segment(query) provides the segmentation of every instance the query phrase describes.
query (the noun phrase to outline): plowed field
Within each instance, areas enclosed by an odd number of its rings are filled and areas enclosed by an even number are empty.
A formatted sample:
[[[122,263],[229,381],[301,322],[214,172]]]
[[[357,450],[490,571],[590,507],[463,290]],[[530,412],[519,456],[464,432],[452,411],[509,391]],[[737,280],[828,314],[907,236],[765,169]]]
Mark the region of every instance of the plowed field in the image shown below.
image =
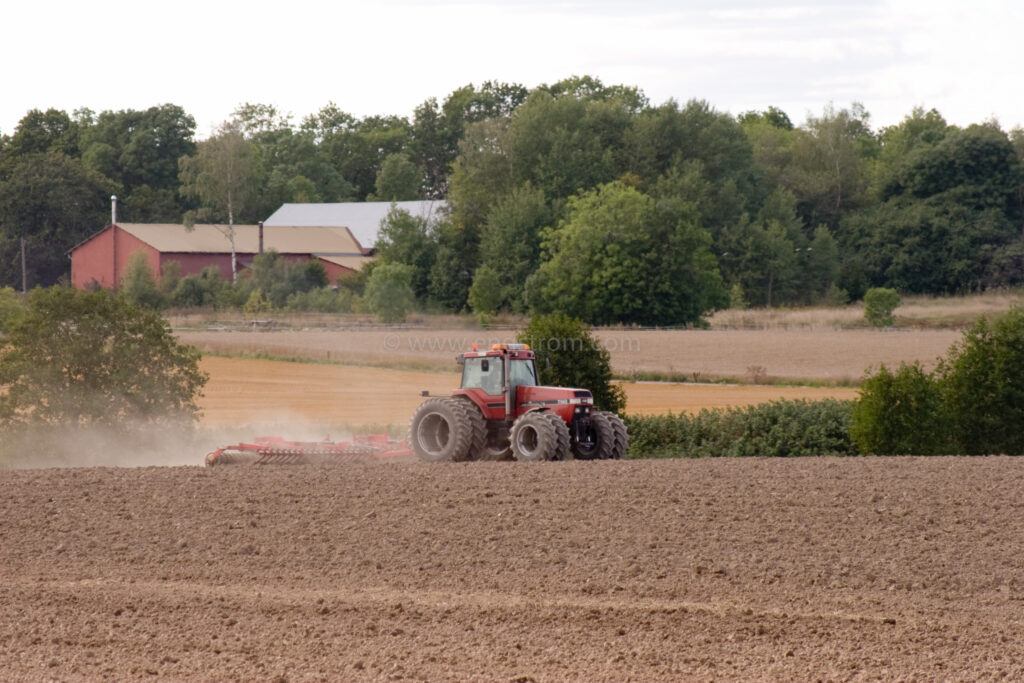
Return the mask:
[[[1024,460],[1007,458],[826,458],[795,460],[623,461],[548,463],[387,464],[326,468],[109,468],[0,471],[0,678],[7,680],[494,680],[498,681],[625,680],[1022,680],[1024,660]]]

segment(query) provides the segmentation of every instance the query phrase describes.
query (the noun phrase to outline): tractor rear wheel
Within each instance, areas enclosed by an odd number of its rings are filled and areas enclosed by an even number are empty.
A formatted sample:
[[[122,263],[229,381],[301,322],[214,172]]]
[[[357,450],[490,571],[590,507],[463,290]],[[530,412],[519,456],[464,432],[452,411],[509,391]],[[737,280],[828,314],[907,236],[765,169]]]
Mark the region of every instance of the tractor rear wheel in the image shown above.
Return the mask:
[[[483,452],[485,448],[487,436],[487,428],[485,420],[477,406],[467,399],[459,398],[452,398],[452,404],[464,414],[470,435],[470,443],[469,448],[463,460],[474,460],[483,459]]]
[[[628,432],[624,422],[617,414],[605,411],[604,413],[612,427],[614,435],[615,443],[611,457],[613,459],[620,459],[624,457],[628,448]]]
[[[573,441],[572,450],[575,458],[585,460],[607,459],[611,458],[615,447],[615,434],[611,423],[603,412],[593,411],[589,418],[589,426],[585,429],[581,439]]]
[[[513,453],[517,461],[545,461],[555,459],[558,452],[558,437],[554,426],[542,412],[530,412],[517,419],[511,430],[511,441]]]
[[[468,456],[473,435],[471,426],[464,410],[458,403],[459,399],[447,398],[431,398],[421,404],[413,414],[410,429],[410,441],[414,451],[420,459],[430,462],[436,462],[464,460]]]

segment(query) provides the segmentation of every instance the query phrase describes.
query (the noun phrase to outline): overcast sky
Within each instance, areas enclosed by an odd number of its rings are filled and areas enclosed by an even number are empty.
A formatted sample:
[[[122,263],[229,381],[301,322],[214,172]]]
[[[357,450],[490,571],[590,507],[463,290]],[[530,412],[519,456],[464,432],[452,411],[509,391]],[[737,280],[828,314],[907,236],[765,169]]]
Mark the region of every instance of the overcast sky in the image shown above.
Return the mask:
[[[899,122],[915,105],[938,109],[951,124],[966,125],[996,118],[1005,129],[1024,124],[1024,96],[1019,71],[1024,62],[1024,3],[1001,0],[852,0],[830,1],[681,0],[581,1],[533,0],[418,2],[412,0],[245,2],[183,0],[155,3],[104,0],[40,2],[16,0],[0,11],[5,36],[0,43],[0,132],[10,134],[29,109],[143,109],[170,101],[195,116],[201,138],[243,102],[272,104],[294,116],[294,123],[330,102],[355,115],[387,114],[408,115],[429,96],[442,100],[459,86],[491,80],[519,83],[531,87],[573,75],[594,75],[607,84],[638,85],[654,103],[703,99],[719,110],[735,114],[772,105],[782,108],[797,125],[832,101],[837,108],[861,101],[876,128]]]

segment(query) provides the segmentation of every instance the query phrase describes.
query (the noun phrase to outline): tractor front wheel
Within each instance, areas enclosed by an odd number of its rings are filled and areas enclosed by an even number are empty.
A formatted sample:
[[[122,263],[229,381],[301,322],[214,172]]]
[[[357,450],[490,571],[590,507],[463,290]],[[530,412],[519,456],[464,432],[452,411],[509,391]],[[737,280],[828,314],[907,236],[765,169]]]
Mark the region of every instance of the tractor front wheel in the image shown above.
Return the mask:
[[[516,460],[521,461],[544,461],[556,459],[558,455],[559,443],[558,435],[554,426],[542,412],[530,412],[517,419],[511,430],[511,441],[513,453]]]

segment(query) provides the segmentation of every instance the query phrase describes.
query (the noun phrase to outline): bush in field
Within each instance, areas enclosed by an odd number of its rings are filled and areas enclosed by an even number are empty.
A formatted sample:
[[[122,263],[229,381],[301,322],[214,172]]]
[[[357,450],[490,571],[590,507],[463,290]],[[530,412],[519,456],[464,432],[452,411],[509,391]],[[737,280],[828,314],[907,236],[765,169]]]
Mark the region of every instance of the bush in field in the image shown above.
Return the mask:
[[[852,402],[831,400],[817,401],[782,401],[725,410],[703,410],[696,415],[625,416],[625,420],[630,433],[629,457],[744,457],[755,456],[788,457],[823,455],[856,455],[858,450],[848,435]]]
[[[938,367],[947,415],[959,454],[1024,454],[1024,310],[1016,308],[990,321],[983,317],[965,333],[961,341],[953,346]]]
[[[982,318],[964,334],[963,340],[951,347],[933,374],[926,374],[917,366],[903,366],[894,374],[884,367],[864,381],[851,428],[853,436],[863,451],[890,454],[908,453],[929,454],[948,452],[967,454],[1024,454],[1024,331],[1024,310],[1014,309],[992,321]]]
[[[8,331],[10,327],[14,322],[24,311],[21,300],[13,288],[9,287],[0,288],[0,333],[4,333]]]
[[[864,316],[874,327],[885,327],[892,326],[894,322],[893,312],[900,305],[901,299],[896,289],[882,288],[872,288],[867,291],[864,297]]]
[[[912,365],[902,364],[895,374],[884,366],[864,380],[861,387],[861,395],[854,408],[850,430],[852,439],[863,453],[932,455],[951,452],[947,426],[948,421],[943,400],[941,382],[931,373],[927,373],[916,363]]]
[[[580,320],[561,314],[553,314],[534,317],[529,324],[517,337],[518,342],[528,344],[535,351],[540,382],[546,385],[583,388],[592,391],[595,405],[601,409],[621,413],[625,409],[626,397],[620,386],[611,383],[610,355],[598,339],[591,334],[590,327]]]

